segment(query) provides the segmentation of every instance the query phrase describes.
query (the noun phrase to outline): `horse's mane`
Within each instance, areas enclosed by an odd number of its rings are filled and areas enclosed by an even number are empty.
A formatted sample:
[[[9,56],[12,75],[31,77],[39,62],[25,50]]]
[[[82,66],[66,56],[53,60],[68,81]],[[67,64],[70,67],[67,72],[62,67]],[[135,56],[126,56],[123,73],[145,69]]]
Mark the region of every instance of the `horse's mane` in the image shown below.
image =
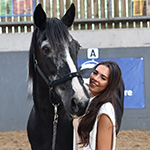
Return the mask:
[[[35,27],[34,33],[33,31],[32,37],[29,53],[29,57],[28,68],[29,66],[28,71],[28,97],[31,97],[33,93],[33,83],[34,69],[34,60],[33,55],[35,52],[35,44],[34,44],[36,40],[37,27],[36,29]]]
[[[31,84],[32,81],[33,83],[34,71],[34,61],[33,54],[35,57],[36,53],[35,55],[37,49],[36,48],[37,36],[41,34],[41,32],[44,32],[43,36],[46,36],[41,38],[46,38],[47,38],[52,48],[53,49],[57,52],[60,48],[62,52],[63,48],[64,50],[64,43],[68,43],[69,41],[70,36],[68,30],[68,29],[63,22],[56,18],[49,18],[48,20],[47,18],[46,26],[45,30],[41,31],[36,27],[33,33],[32,37],[31,46],[30,44],[29,61],[29,84]],[[29,90],[29,95],[32,95],[32,90]],[[31,86],[33,86],[32,85],[28,85]],[[40,39],[42,40],[44,39]],[[29,88],[31,88],[30,86]]]

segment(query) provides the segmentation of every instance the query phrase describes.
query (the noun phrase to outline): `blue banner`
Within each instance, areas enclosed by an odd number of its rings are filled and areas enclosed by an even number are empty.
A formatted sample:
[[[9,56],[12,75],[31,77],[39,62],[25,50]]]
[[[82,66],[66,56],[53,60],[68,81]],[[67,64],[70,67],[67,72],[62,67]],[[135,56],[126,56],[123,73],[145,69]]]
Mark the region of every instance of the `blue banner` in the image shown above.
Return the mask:
[[[108,59],[79,59],[78,62],[78,66],[79,66],[81,71],[84,70],[85,70],[85,72],[83,76],[84,82],[88,84],[89,82],[89,78],[90,74],[92,71],[94,66],[98,63],[105,60],[110,60],[114,61],[118,64],[121,69],[122,73],[122,75],[125,85],[125,89],[124,93],[125,97],[124,104],[124,108],[144,108],[145,106],[144,87],[144,79],[143,62],[143,58],[110,58]]]

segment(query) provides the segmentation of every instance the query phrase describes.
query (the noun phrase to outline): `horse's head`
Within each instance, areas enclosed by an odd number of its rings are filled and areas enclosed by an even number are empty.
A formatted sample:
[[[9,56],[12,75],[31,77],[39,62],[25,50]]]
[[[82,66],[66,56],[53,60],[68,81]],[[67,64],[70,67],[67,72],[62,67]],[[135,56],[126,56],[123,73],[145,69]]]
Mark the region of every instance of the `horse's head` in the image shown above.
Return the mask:
[[[72,38],[68,31],[68,29],[72,24],[74,20],[75,12],[75,8],[73,3],[61,20],[54,18],[47,18],[46,15],[41,6],[40,3],[36,8],[34,14],[34,23],[36,27],[33,34],[31,46],[30,50],[29,67],[29,75],[32,80],[35,73],[34,64],[35,60],[36,61],[43,74],[46,78],[52,82],[61,78],[68,74],[78,71],[77,60],[77,56],[80,46],[78,42]],[[54,91],[61,100],[67,112],[72,116],[78,116],[83,115],[87,105],[88,101],[88,95],[86,90],[82,83],[81,77],[74,77],[74,78],[66,80],[62,83],[55,85],[52,91]]]

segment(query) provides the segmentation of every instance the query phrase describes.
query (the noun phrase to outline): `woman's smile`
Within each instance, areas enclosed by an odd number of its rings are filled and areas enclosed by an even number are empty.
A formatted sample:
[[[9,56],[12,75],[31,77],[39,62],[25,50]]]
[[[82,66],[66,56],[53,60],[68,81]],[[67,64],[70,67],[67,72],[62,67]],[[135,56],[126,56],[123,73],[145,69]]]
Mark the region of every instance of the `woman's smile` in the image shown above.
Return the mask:
[[[97,83],[94,83],[92,80],[90,85],[94,87],[95,87],[99,86],[95,84]]]

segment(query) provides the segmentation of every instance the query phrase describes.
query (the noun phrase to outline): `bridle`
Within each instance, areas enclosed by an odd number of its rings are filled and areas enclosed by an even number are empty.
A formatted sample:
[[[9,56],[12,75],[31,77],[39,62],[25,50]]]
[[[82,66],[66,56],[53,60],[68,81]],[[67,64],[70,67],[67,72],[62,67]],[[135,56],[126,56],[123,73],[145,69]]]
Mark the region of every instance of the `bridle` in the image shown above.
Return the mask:
[[[51,103],[54,108],[54,114],[53,127],[53,131],[52,146],[52,150],[55,150],[57,129],[58,119],[58,107],[60,104],[61,103],[54,104],[51,99],[51,95],[54,89],[54,87],[60,84],[64,83],[69,80],[71,80],[75,77],[77,77],[81,79],[83,81],[82,77],[79,72],[74,72],[67,74],[60,78],[56,80],[51,81],[43,72],[38,64],[37,58],[36,60],[34,53],[33,55],[34,65],[34,69],[37,70],[37,71],[40,75],[44,81],[45,81],[48,86],[49,90],[49,98],[51,101]]]
[[[72,80],[72,78],[77,77],[81,79],[83,81],[81,74],[79,72],[75,72],[69,73],[65,75],[64,76],[59,78],[59,79],[51,81],[43,72],[39,66],[38,63],[37,58],[36,60],[35,55],[33,55],[34,62],[34,66],[35,70],[37,70],[40,75],[44,81],[45,81],[48,86],[50,91],[51,91],[55,88],[54,87],[60,84],[64,83],[69,80]]]

